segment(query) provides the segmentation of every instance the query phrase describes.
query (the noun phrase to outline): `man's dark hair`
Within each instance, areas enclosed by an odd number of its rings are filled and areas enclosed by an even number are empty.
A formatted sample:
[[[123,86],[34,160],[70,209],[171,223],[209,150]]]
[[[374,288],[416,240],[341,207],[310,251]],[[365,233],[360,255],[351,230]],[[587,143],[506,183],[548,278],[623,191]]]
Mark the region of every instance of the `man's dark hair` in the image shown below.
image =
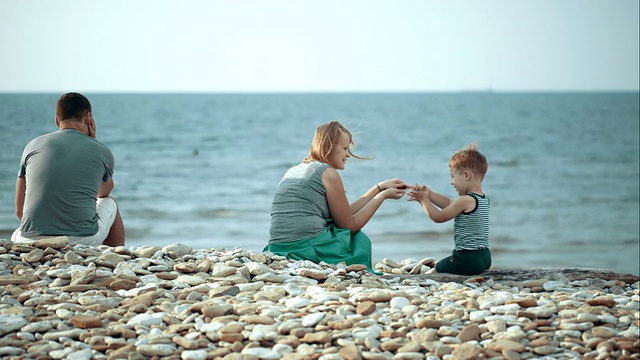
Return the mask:
[[[56,117],[60,120],[75,120],[79,121],[83,117],[89,112],[91,112],[91,105],[88,99],[83,95],[78,93],[70,92],[61,96],[57,103],[56,112]]]

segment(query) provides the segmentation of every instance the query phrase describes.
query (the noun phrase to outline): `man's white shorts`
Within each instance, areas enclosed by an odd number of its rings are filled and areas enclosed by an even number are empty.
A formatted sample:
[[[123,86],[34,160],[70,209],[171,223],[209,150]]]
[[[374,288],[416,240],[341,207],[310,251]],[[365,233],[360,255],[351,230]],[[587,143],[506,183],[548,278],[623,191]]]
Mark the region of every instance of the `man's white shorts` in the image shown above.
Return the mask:
[[[69,243],[72,245],[82,244],[92,246],[99,246],[106,239],[113,224],[117,213],[117,205],[114,199],[109,197],[105,197],[103,198],[98,198],[96,202],[96,213],[98,220],[98,230],[96,234],[86,237],[79,237],[69,236]],[[20,228],[18,228],[12,235],[11,240],[15,243],[29,243],[48,238],[57,237],[59,236],[38,236],[26,238],[22,236]]]

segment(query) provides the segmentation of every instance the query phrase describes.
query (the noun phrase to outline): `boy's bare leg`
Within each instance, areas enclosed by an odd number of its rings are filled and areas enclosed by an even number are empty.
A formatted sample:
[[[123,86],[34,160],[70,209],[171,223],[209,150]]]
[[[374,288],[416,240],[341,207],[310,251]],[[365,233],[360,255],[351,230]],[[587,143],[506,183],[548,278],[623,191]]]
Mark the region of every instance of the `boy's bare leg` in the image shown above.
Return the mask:
[[[109,233],[107,237],[102,244],[107,245],[113,247],[120,246],[124,246],[125,240],[125,231],[123,222],[118,208],[116,214],[116,218],[115,216],[114,222],[110,229]]]

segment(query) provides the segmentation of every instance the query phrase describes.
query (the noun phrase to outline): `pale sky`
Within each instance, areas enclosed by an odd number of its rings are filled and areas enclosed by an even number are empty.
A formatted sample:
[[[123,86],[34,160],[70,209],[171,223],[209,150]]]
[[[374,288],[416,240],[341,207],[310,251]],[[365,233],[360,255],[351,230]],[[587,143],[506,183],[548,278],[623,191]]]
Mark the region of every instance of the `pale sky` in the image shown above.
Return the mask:
[[[0,92],[214,92],[457,91],[493,89],[497,91],[639,91],[639,2],[635,0],[500,0],[478,1],[382,0],[220,0],[188,1],[0,0]]]

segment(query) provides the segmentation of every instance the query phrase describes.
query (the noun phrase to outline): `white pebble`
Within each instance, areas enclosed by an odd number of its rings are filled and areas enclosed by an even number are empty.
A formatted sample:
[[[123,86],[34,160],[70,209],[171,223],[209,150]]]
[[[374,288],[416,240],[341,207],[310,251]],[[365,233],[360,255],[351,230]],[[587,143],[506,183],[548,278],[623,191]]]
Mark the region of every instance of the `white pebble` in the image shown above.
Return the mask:
[[[84,348],[86,349],[79,350],[75,350],[70,354],[66,357],[66,360],[88,360],[93,358],[93,356],[91,348]]]
[[[21,328],[28,324],[27,320],[23,317],[19,315],[13,314],[0,314],[0,337],[6,334]]]
[[[208,356],[207,351],[203,349],[199,349],[197,350],[184,350],[181,355],[181,359],[184,360],[206,360]]]
[[[319,323],[325,316],[327,314],[323,312],[319,312],[317,313],[312,313],[307,315],[303,317],[301,323],[303,327],[312,327]]]
[[[276,360],[281,358],[283,356],[278,352],[268,348],[260,347],[254,347],[252,348],[247,348],[243,349],[241,353],[245,355],[251,355],[256,356],[261,359],[272,360]]]
[[[310,304],[311,302],[309,299],[300,297],[294,297],[296,298],[291,298],[286,300],[284,305],[288,308],[301,308],[306,306]]]
[[[560,281],[550,281],[543,284],[543,287],[545,291],[551,292],[561,287],[565,286],[565,283]]]
[[[162,324],[165,313],[159,313],[147,314],[145,313],[136,315],[127,322],[127,325],[143,325],[147,326],[158,325]]]
[[[410,305],[410,301],[407,298],[403,297],[395,297],[390,300],[390,305],[392,308],[401,309],[405,306]]]
[[[473,322],[481,323],[482,322],[485,320],[486,315],[484,311],[473,311],[469,313],[469,320]]]
[[[196,286],[202,284],[206,282],[203,278],[197,276],[189,275],[179,275],[175,281],[179,282],[183,282],[191,286]]]

